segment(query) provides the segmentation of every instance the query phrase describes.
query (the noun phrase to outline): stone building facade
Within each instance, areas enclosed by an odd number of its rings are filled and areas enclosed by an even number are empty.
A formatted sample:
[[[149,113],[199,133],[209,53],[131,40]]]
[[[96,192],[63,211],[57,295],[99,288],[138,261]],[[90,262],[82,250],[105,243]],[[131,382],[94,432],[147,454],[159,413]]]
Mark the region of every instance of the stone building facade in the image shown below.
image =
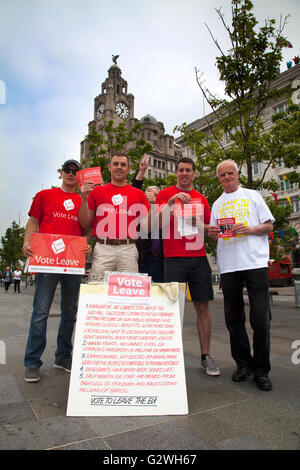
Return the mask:
[[[89,131],[93,126],[101,135],[105,122],[112,120],[116,126],[124,121],[130,130],[138,122],[142,124],[142,128],[140,132],[140,137],[143,138],[151,144],[153,149],[150,153],[151,156],[147,172],[144,176],[150,179],[156,177],[160,177],[164,179],[170,174],[175,174],[175,162],[181,155],[181,147],[175,143],[173,136],[165,133],[164,125],[148,113],[140,119],[135,118],[134,113],[134,96],[128,92],[128,86],[127,81],[123,79],[121,70],[117,64],[113,64],[108,71],[108,76],[101,86],[101,93],[94,100],[94,114],[93,119],[88,125]],[[80,160],[86,159],[89,160],[88,142],[85,138],[81,143]],[[126,151],[131,147],[129,143]]]
[[[290,226],[294,228],[296,232],[296,241],[297,239],[296,249],[292,255],[293,260],[295,264],[300,267],[300,248],[299,244],[300,236],[300,190],[299,185],[289,181],[289,173],[295,170],[294,168],[286,168],[283,162],[273,169],[271,166],[267,169],[267,164],[260,162],[253,161],[252,164],[253,175],[254,179],[260,179],[266,170],[265,180],[275,179],[281,187],[276,193],[278,204],[283,205],[290,204],[292,209],[290,220]],[[293,92],[292,97],[294,103],[300,105],[300,63],[279,74],[278,78],[272,83],[272,89],[281,89],[292,83]],[[283,97],[277,101],[270,101],[265,110],[263,118],[265,131],[268,131],[272,126],[272,116],[277,113],[285,110],[287,106],[287,96]],[[211,113],[187,125],[190,129],[201,130],[207,134],[207,143],[212,137],[211,128],[215,121],[214,113]],[[196,159],[193,148],[183,147],[183,155]],[[271,192],[261,188],[261,193],[264,198],[269,197],[274,197]],[[225,148],[230,146],[230,141],[224,137],[223,144]],[[175,140],[180,145],[185,145],[180,137]],[[300,166],[296,169],[299,173]],[[241,173],[244,172],[242,167]]]

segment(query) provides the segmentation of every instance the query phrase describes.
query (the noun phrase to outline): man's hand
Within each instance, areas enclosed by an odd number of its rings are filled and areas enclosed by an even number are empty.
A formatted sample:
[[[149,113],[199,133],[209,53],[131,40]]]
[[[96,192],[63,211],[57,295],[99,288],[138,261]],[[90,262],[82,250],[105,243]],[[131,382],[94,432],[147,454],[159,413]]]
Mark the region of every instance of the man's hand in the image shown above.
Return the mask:
[[[24,242],[22,249],[23,253],[27,258],[33,256],[34,254],[30,246],[30,242]]]
[[[221,231],[219,227],[217,226],[209,226],[208,229],[208,236],[214,241],[216,241],[218,239],[218,235],[220,232]]]
[[[81,187],[80,191],[83,198],[87,199],[91,191],[94,189],[95,186],[96,185],[90,182],[85,182]]]
[[[232,233],[236,234],[237,235],[250,235],[253,231],[253,227],[247,226],[245,224],[241,223],[237,224],[234,224],[232,228]]]
[[[139,167],[141,171],[145,172],[147,168],[149,163],[150,155],[148,154],[144,154],[143,158],[141,159]]]
[[[85,247],[84,252],[85,255],[87,256],[91,254],[92,252],[92,246],[89,244],[88,243]]]
[[[174,204],[176,199],[180,200],[183,203],[188,203],[191,201],[191,197],[188,193],[182,192],[180,192],[171,197],[168,202],[168,205],[171,206]]]

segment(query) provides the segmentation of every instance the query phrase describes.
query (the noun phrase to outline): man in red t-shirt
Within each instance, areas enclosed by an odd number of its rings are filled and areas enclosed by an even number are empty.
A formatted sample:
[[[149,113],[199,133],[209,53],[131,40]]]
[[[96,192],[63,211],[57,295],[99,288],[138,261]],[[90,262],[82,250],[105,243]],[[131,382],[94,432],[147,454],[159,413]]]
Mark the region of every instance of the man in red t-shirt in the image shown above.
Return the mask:
[[[201,367],[209,375],[216,376],[220,375],[220,371],[215,365],[210,353],[211,321],[208,302],[213,299],[213,292],[211,276],[211,269],[208,262],[204,242],[204,236],[207,232],[210,219],[210,211],[208,203],[205,197],[193,188],[193,182],[195,175],[195,163],[189,158],[184,157],[176,162],[176,169],[177,185],[164,189],[158,193],[156,200],[160,216],[160,222],[163,232],[164,266],[164,282],[170,282],[174,281],[181,282],[188,282],[191,295],[197,314],[197,326],[201,350]]]
[[[149,204],[145,195],[142,191],[128,184],[126,179],[130,169],[128,157],[122,153],[116,153],[111,157],[108,168],[111,174],[111,182],[102,186],[95,186],[91,183],[87,182],[82,185],[81,189],[82,201],[79,213],[79,220],[82,226],[87,229],[93,225],[93,234],[96,238],[96,244],[94,249],[91,270],[89,276],[89,281],[103,281],[105,271],[138,272],[138,253],[135,242],[139,235],[139,226],[144,233],[148,235],[148,220]]]
[[[41,357],[46,345],[47,320],[58,282],[61,282],[61,317],[57,339],[57,348],[55,355],[54,367],[71,372],[72,336],[76,315],[81,276],[72,274],[38,273],[36,277],[36,282],[32,316],[24,361],[26,369],[24,377],[25,382],[36,382],[40,380],[39,369],[42,364]],[[77,218],[81,203],[81,198],[75,191],[77,183],[76,174],[80,167],[80,163],[74,160],[69,160],[64,163],[61,173],[62,181],[62,187],[43,190],[37,193],[32,203],[29,213],[30,218],[26,227],[23,248],[23,252],[27,258],[34,255],[30,245],[31,235],[36,232],[54,234],[81,236],[83,231]],[[91,245],[86,245],[85,254],[91,253]]]

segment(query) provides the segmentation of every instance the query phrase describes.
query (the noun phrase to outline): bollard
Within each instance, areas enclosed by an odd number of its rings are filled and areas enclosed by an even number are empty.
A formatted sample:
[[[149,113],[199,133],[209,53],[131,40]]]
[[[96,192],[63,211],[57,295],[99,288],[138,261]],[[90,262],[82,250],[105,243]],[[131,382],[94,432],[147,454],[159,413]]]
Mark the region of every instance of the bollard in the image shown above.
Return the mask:
[[[294,280],[295,295],[295,299],[296,307],[300,308],[300,280]]]

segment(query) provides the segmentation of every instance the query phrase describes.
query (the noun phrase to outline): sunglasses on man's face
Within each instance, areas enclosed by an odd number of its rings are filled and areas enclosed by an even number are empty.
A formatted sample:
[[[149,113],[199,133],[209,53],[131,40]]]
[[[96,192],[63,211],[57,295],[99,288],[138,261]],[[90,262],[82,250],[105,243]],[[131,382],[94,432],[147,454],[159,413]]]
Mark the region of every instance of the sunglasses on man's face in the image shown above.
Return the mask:
[[[63,170],[65,171],[64,172],[67,174],[72,173],[75,177],[76,175],[78,170],[67,168]]]

